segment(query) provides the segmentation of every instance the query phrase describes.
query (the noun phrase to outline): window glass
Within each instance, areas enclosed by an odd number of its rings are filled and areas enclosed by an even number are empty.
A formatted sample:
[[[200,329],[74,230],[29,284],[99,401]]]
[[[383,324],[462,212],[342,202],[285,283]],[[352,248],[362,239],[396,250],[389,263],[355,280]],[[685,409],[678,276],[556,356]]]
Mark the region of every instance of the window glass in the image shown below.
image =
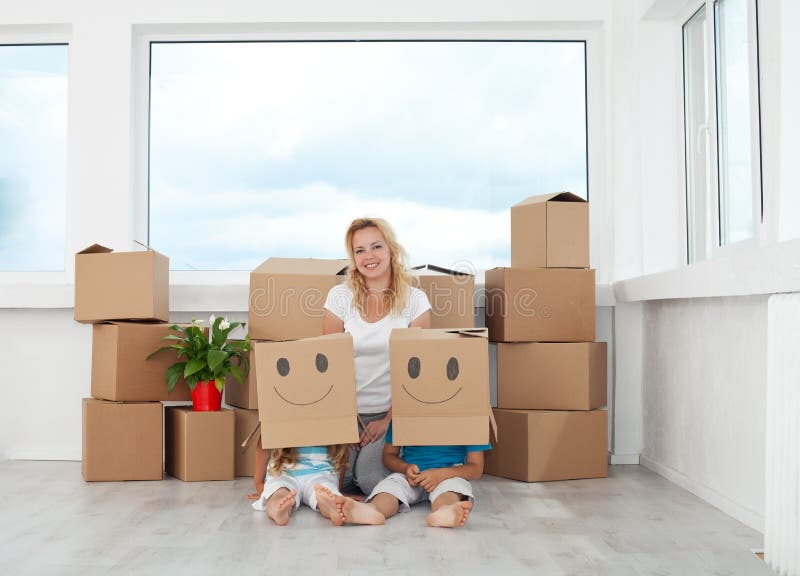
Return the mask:
[[[68,45],[0,45],[0,271],[63,271],[65,260],[67,95]]]
[[[151,43],[149,206],[149,242],[170,257],[172,269],[251,269],[268,257],[342,257],[345,228],[353,218],[367,215],[388,218],[415,263],[430,262],[445,266],[465,261],[480,269],[509,264],[509,206],[528,196],[565,190],[587,197],[585,46],[584,42],[433,42],[303,42]]]

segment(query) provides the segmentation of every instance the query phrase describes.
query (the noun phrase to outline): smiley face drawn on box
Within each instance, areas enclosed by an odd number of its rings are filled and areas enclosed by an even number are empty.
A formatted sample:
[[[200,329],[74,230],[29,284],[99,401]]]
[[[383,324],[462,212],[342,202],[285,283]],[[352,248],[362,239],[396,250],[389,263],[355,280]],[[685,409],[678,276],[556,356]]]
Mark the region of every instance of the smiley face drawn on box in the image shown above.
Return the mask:
[[[346,333],[287,342],[261,342],[256,344],[256,374],[258,390],[259,418],[262,424],[262,444],[266,447],[284,447],[337,444],[358,441],[352,339]]]
[[[393,438],[397,445],[466,444],[484,443],[488,441],[489,407],[488,362],[488,343],[485,330],[399,329],[392,332],[390,343],[393,426]]]

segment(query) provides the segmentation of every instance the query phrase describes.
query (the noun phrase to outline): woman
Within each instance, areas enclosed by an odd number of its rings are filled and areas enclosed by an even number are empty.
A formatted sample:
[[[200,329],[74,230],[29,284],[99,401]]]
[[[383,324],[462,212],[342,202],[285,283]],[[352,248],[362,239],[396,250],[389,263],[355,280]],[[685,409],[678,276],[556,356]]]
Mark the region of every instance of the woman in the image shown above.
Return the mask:
[[[350,263],[346,282],[331,289],[324,307],[324,334],[348,332],[353,338],[360,439],[350,454],[350,465],[343,482],[344,491],[350,492],[356,487],[367,495],[389,472],[382,466],[381,459],[385,434],[391,419],[391,398],[389,362],[389,339],[392,329],[412,327],[430,328],[430,304],[424,292],[412,286],[412,277],[406,269],[406,253],[396,240],[393,231],[386,221],[376,218],[361,218],[353,221],[347,231],[345,241]]]

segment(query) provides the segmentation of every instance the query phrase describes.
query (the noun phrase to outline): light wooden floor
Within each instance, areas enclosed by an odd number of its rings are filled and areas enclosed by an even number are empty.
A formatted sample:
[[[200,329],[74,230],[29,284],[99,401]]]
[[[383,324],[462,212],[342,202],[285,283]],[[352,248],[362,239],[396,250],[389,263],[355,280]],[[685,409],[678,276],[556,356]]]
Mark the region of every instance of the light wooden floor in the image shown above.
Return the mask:
[[[657,475],[639,466],[613,466],[608,479],[526,484],[486,476],[476,483],[476,506],[466,529],[433,529],[424,527],[425,505],[390,520],[386,526],[334,528],[314,512],[302,507],[287,528],[275,527],[263,513],[252,511],[243,496],[250,488],[249,478],[228,482],[186,483],[169,477],[161,482],[83,483],[78,462],[0,462],[0,575],[42,574],[167,574],[199,576],[205,574],[375,574],[386,573],[445,574],[628,575],[743,575],[772,574],[750,549],[762,547],[762,536]]]

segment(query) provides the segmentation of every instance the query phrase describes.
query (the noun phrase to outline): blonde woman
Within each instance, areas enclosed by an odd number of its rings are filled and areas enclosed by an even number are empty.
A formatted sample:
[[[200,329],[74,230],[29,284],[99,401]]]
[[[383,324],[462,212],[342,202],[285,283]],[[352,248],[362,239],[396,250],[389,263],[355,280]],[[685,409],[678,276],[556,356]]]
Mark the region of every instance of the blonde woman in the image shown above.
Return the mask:
[[[350,263],[346,282],[331,289],[324,307],[324,334],[347,332],[353,337],[360,439],[350,452],[350,465],[341,485],[347,493],[357,488],[367,495],[389,473],[381,461],[385,434],[391,420],[391,399],[389,363],[389,337],[392,329],[411,327],[430,328],[430,304],[424,292],[412,285],[412,276],[407,272],[405,251],[397,241],[388,222],[378,218],[361,218],[353,221],[347,231],[345,241]]]

